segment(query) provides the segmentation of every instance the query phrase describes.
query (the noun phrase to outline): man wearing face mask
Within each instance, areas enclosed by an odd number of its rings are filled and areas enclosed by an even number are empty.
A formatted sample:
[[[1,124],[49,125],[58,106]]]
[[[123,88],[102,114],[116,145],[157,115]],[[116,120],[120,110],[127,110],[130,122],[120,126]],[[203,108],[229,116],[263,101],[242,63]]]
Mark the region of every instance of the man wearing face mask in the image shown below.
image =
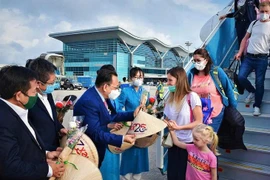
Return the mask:
[[[60,177],[64,171],[64,163],[58,164],[51,159],[58,157],[60,152],[48,152],[46,155],[43,142],[38,134],[28,120],[27,115],[29,111],[35,104],[37,100],[37,92],[36,90],[38,86],[36,80],[36,74],[32,71],[26,68],[18,66],[6,66],[1,69],[0,74],[0,92],[1,96],[0,101],[0,158],[0,180],[22,180],[26,179],[31,180],[44,180],[51,176]]]
[[[234,0],[234,12],[224,15],[219,18],[221,20],[225,18],[235,18],[235,26],[238,39],[238,42],[240,46],[240,44],[243,38],[244,37],[250,23],[255,20],[257,15],[256,10],[259,6],[259,0]]]
[[[56,68],[53,64],[46,60],[41,58],[36,59],[27,61],[26,66],[37,73],[38,77],[37,81],[39,86],[37,90],[38,96],[37,102],[33,108],[29,111],[28,116],[32,123],[34,127],[40,135],[45,145],[46,150],[51,151],[56,150],[60,145],[59,141],[60,137],[59,134],[62,135],[67,133],[67,131],[57,119],[56,109],[52,94],[50,94],[54,91],[55,81],[55,77],[56,79],[55,72]]]
[[[245,104],[250,104],[255,96],[255,103],[253,104],[254,110],[253,115],[258,116],[261,114],[260,109],[264,92],[264,85],[265,75],[267,68],[270,43],[270,21],[269,17],[270,11],[270,2],[264,2],[260,3],[259,7],[260,15],[260,20],[252,22],[249,27],[246,34],[241,43],[239,52],[235,56],[236,60],[240,60],[246,46],[247,41],[249,38],[249,42],[247,48],[247,53],[244,57],[244,59],[241,64],[239,72],[238,77],[240,84],[250,93],[245,100]],[[256,84],[256,88],[254,88],[250,81],[247,79],[248,75],[254,70],[255,70],[256,79],[255,80]]]
[[[126,180],[131,180],[135,179],[137,180],[141,179],[141,173],[143,172],[147,172],[149,171],[149,167],[148,148],[139,148],[135,146],[131,148],[122,153],[121,165],[120,170],[121,179]],[[130,78],[132,82],[131,86],[127,87],[122,90],[121,94],[118,99],[117,98],[119,105],[121,111],[124,108],[126,112],[127,111],[131,111],[135,110],[136,107],[140,105],[141,101],[141,97],[145,90],[142,86],[143,84],[144,73],[143,72],[139,67],[133,67],[130,71]]]
[[[101,69],[98,73],[95,84],[95,86],[87,90],[81,97],[77,102],[74,107],[74,116],[80,116],[84,114],[85,118],[82,125],[88,124],[88,129],[87,127],[86,133],[91,139],[94,143],[97,149],[99,157],[99,168],[104,158],[106,147],[109,144],[114,146],[121,147],[122,143],[124,142],[135,143],[135,135],[126,135],[124,136],[112,134],[107,131],[107,125],[112,122],[132,121],[139,111],[140,107],[138,107],[135,111],[123,112],[116,112],[115,108],[112,105],[110,99],[114,100],[120,95],[119,84],[116,72],[105,69]]]

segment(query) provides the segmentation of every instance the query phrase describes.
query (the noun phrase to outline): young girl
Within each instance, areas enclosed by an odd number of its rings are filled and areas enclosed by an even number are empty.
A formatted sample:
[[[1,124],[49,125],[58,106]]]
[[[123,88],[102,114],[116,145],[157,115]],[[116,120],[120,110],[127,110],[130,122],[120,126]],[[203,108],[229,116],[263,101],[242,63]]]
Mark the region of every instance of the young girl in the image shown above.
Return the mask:
[[[178,140],[174,131],[170,131],[173,141],[174,144],[179,147],[187,150],[188,154],[187,166],[186,173],[186,180],[217,180],[217,159],[215,155],[219,155],[216,148],[218,143],[218,138],[216,134],[213,130],[213,128],[204,124],[200,124],[195,127],[192,132],[193,138],[193,143],[195,144],[187,144],[182,142]],[[206,145],[210,144],[210,150],[208,146]],[[168,127],[171,125],[167,122],[168,123]]]

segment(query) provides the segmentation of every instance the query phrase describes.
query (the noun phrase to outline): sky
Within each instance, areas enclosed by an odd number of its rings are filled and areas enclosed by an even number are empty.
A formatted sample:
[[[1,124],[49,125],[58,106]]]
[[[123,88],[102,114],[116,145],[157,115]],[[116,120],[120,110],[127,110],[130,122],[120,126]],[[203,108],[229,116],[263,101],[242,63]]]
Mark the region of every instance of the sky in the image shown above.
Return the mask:
[[[62,51],[63,43],[48,36],[51,33],[88,29],[112,26],[119,26],[125,29],[134,35],[145,38],[154,37],[171,46],[180,45],[187,48],[184,43],[188,41],[192,43],[189,49],[191,51],[199,47],[203,43],[200,39],[200,31],[202,27],[209,19],[227,6],[232,0],[0,0],[0,64],[13,64],[24,65],[26,60],[32,58],[37,58],[40,54],[52,51]]]

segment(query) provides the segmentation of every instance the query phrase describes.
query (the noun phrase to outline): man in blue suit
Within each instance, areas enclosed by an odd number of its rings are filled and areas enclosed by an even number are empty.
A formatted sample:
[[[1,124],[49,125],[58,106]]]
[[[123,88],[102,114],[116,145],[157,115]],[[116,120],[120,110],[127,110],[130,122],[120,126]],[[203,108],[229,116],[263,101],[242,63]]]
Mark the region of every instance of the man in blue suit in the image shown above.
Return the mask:
[[[57,149],[60,145],[59,141],[60,137],[59,134],[66,134],[67,131],[58,120],[57,117],[56,109],[52,94],[51,94],[54,90],[55,79],[56,79],[55,73],[56,67],[50,62],[42,58],[38,58],[33,60],[28,60],[26,66],[37,73],[38,77],[37,81],[39,85],[38,92],[38,97],[36,105],[29,111],[29,118],[33,125],[36,129],[40,135],[45,145],[45,149],[49,151],[53,151]]]
[[[88,128],[85,133],[91,138],[95,145],[98,151],[99,159],[99,168],[104,158],[105,151],[108,144],[120,147],[124,141],[130,143],[134,143],[135,139],[135,135],[126,135],[124,136],[112,134],[107,131],[107,125],[112,122],[132,121],[137,114],[140,108],[140,106],[133,112],[119,112],[117,113],[115,109],[112,105],[110,99],[114,100],[120,95],[119,84],[117,73],[114,71],[103,69],[98,72],[95,84],[95,86],[87,90],[81,97],[77,102],[74,107],[74,116],[84,115],[85,117],[83,125],[88,124]]]
[[[64,171],[64,163],[57,164],[52,159],[57,157],[60,152],[48,152],[46,156],[44,145],[39,135],[28,120],[27,116],[28,114],[28,109],[31,109],[35,105],[37,97],[36,90],[38,86],[36,80],[36,74],[32,71],[26,68],[17,66],[7,66],[2,68],[0,72],[0,151],[0,180],[44,180],[51,176],[60,177]]]

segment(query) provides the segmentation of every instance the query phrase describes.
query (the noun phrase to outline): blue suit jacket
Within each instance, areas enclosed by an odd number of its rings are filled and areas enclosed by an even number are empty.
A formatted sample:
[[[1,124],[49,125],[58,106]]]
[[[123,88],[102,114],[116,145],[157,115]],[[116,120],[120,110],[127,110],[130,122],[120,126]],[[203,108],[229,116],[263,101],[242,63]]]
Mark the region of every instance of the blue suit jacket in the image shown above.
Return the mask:
[[[50,115],[45,106],[39,98],[38,97],[37,102],[33,108],[29,110],[28,117],[31,122],[41,137],[45,145],[45,149],[49,151],[53,151],[57,149],[56,148],[60,146],[59,141],[59,133],[61,128],[64,128],[57,119],[56,108],[53,99],[52,94],[48,94],[48,100],[52,109],[53,117],[53,121]]]
[[[110,100],[106,100],[107,103],[111,112],[108,111],[101,98],[95,88],[96,87],[92,87],[85,92],[77,102],[74,107],[74,116],[84,115],[85,117],[83,125],[88,124],[88,128],[86,131],[86,133],[91,139],[94,143],[97,149],[99,156],[99,165],[100,167],[104,157],[105,151],[107,144],[110,144],[115,146],[120,147],[122,143],[122,136],[113,134],[107,132],[107,125],[112,122],[131,121],[134,119],[133,115],[133,111],[127,112],[121,112],[117,113],[112,105]]]
[[[47,179],[48,167],[46,160],[46,156],[43,143],[38,134],[36,133],[38,143],[22,120],[14,110],[7,105],[4,101],[0,100],[0,180],[26,180],[24,179],[32,180],[36,180]]]

